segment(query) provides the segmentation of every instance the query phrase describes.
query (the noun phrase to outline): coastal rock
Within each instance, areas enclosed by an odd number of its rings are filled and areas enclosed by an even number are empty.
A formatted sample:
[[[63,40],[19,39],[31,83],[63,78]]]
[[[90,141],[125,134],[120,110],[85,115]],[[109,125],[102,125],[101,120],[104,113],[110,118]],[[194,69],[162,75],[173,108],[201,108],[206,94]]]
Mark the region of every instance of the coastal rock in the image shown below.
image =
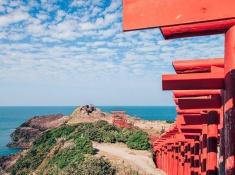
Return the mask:
[[[29,148],[34,140],[40,137],[41,136],[43,131],[40,131],[39,129],[28,127],[19,127],[11,134],[12,142],[8,144],[8,147],[27,148]]]
[[[9,168],[13,165],[14,165],[17,160],[18,160],[20,156],[20,152],[19,154],[15,154],[13,155],[0,157],[0,175],[4,174],[5,172],[3,171]]]
[[[36,116],[30,119],[24,123],[19,127],[11,134],[12,142],[7,145],[10,147],[14,147],[26,149],[30,147],[34,141],[40,137],[43,133],[45,131],[49,129],[55,128],[60,126],[66,122],[67,122],[68,119],[69,118],[61,114],[56,114],[56,115]]]
[[[98,118],[105,117],[106,114],[99,109],[92,105],[85,105],[80,107],[79,107],[75,109],[71,115],[71,117],[75,118],[86,117],[93,117]]]
[[[76,108],[70,116],[69,121],[67,123],[72,125],[75,124],[87,122],[94,122],[100,120],[104,120],[110,123],[112,123],[111,115],[108,113],[103,112],[98,108],[92,105],[86,105],[84,106],[83,106]]]

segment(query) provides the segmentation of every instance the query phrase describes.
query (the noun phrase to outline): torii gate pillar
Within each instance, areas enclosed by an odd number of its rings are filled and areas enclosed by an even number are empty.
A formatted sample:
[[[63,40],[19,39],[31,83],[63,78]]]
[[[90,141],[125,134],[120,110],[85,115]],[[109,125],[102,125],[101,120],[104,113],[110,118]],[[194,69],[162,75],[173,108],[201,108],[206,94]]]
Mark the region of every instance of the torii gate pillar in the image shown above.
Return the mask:
[[[224,133],[225,145],[225,174],[228,175],[234,175],[235,173],[235,26],[233,26],[226,32],[225,37],[225,62],[224,66],[225,70],[225,79],[224,104],[225,102],[224,109],[224,129],[225,135]]]

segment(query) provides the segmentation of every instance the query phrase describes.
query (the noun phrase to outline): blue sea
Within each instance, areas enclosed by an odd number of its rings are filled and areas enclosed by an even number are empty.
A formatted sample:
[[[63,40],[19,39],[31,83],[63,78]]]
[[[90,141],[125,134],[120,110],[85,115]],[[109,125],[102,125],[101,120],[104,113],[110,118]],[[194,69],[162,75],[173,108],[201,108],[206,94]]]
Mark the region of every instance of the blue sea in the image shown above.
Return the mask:
[[[0,107],[0,156],[4,156],[6,155],[13,154],[19,151],[19,149],[6,148],[6,144],[10,142],[10,135],[14,130],[15,128],[19,126],[27,120],[32,117],[38,115],[56,114],[60,113],[66,115],[72,114],[70,113],[77,107],[73,106],[65,106],[61,107],[55,106],[57,107]],[[175,107],[171,106],[99,106],[100,109],[105,112],[110,112],[114,110],[119,110],[126,111],[127,114],[147,120],[174,120],[176,115]]]

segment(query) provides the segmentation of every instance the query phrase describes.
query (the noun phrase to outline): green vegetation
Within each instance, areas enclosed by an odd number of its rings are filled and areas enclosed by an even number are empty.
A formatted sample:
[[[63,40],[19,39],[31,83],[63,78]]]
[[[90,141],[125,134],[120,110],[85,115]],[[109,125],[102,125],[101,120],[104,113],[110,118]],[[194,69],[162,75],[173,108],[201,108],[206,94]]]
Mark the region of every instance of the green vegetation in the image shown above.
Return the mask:
[[[135,132],[129,136],[126,143],[128,147],[132,149],[145,150],[149,149],[150,146],[148,141],[148,137],[147,133],[140,131],[136,131],[138,132]]]
[[[115,168],[111,165],[109,161],[103,158],[95,158],[93,155],[95,154],[95,150],[92,146],[92,141],[101,142],[107,142],[111,143],[120,142],[126,143],[129,148],[143,150],[148,150],[150,146],[147,133],[137,129],[122,129],[109,124],[105,121],[99,121],[92,123],[82,123],[75,125],[77,126],[64,125],[46,132],[43,136],[34,143],[32,148],[27,152],[25,156],[21,157],[9,171],[13,175],[25,175],[36,171],[39,174],[57,175],[58,174],[64,175],[77,174],[94,174],[101,175],[105,174],[110,175],[115,174]]]
[[[116,170],[111,164],[108,160],[103,157],[98,158],[94,157],[88,157],[83,163],[79,164],[73,164],[73,166],[68,169],[68,175],[104,175],[114,175],[116,172]]]

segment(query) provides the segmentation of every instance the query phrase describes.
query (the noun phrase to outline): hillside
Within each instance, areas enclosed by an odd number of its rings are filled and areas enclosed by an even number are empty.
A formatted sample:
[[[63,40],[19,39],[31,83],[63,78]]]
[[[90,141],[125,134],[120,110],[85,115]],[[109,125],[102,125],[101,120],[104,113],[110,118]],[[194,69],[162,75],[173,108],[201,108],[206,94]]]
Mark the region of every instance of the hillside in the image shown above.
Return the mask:
[[[69,125],[65,125],[51,130],[44,133],[40,139],[36,140],[30,149],[22,153],[20,157],[13,166],[6,169],[7,172],[11,174],[21,175],[32,174],[51,174],[55,175],[80,174],[108,174],[112,175],[117,173],[116,167],[112,166],[109,160],[103,157],[96,157],[97,151],[92,145],[92,141],[102,143],[102,142],[111,143],[121,142],[126,144],[130,149],[149,150],[150,146],[148,142],[148,135],[143,131],[135,129],[124,129],[118,128],[103,121],[98,121],[93,123],[81,123],[73,126]]]
[[[80,107],[75,110],[71,116],[56,115],[35,117],[26,122],[16,129],[12,136],[12,141],[9,145],[13,147],[17,146],[25,149],[20,153],[12,156],[0,158],[0,174],[25,175],[69,175],[78,174],[91,175],[136,174],[163,174],[153,165],[151,150],[149,142],[149,134],[154,133],[160,133],[160,126],[154,128],[153,122],[130,118],[128,120],[136,121],[130,129],[113,126],[110,114],[105,113],[93,107],[91,111],[89,108]]]

